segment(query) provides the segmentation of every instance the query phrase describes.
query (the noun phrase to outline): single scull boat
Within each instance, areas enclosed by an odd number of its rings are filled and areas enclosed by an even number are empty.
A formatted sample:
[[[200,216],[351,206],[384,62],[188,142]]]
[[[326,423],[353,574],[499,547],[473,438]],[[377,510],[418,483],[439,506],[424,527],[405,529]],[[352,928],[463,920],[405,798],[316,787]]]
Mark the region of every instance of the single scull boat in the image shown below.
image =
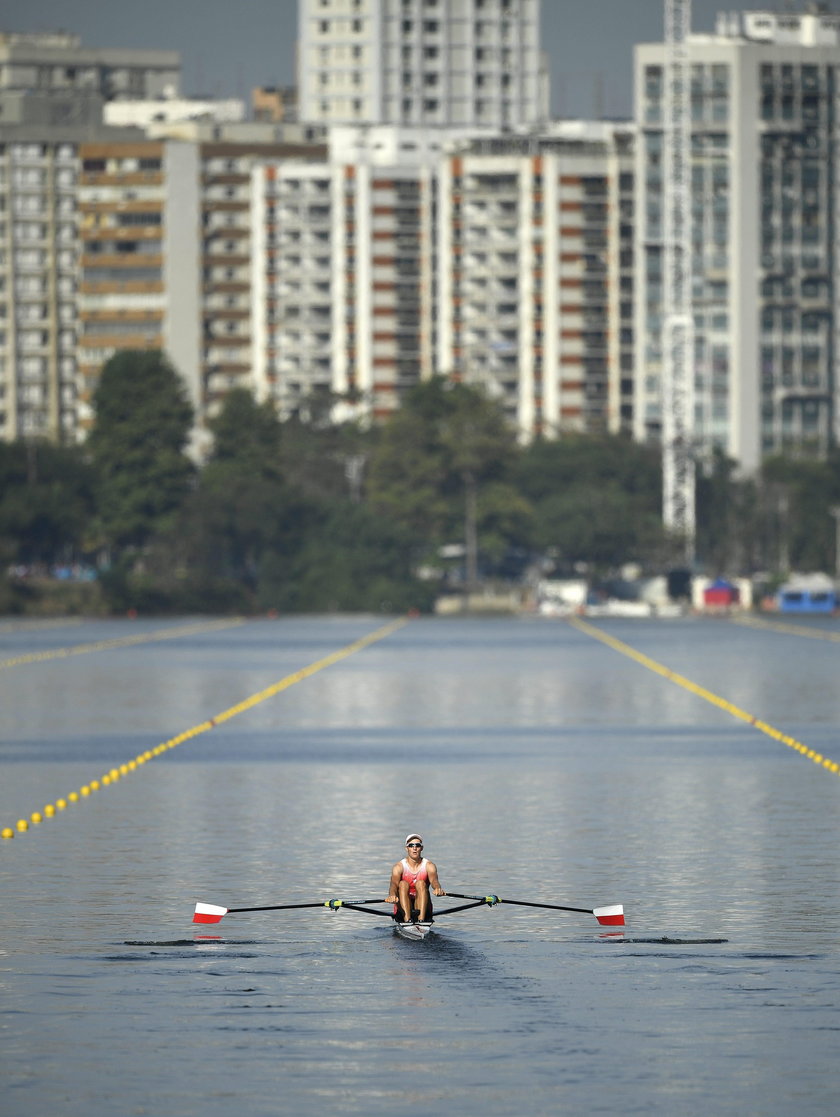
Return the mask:
[[[593,915],[602,926],[625,926],[623,905],[612,905],[593,908],[572,907],[542,902],[503,899],[494,894],[477,896],[448,892],[446,896],[471,902],[435,911],[434,920],[424,921],[403,922],[396,919],[393,909],[393,905],[382,899],[347,900],[333,899],[323,901],[249,907],[231,908],[200,902],[195,904],[193,923],[212,924],[219,923],[226,914],[315,908],[324,908],[334,912],[343,909],[387,918],[393,921],[397,934],[404,938],[415,940],[424,940],[431,931],[434,921],[444,916],[484,906],[503,904],[588,914]],[[388,904],[388,910],[381,910],[370,905]]]

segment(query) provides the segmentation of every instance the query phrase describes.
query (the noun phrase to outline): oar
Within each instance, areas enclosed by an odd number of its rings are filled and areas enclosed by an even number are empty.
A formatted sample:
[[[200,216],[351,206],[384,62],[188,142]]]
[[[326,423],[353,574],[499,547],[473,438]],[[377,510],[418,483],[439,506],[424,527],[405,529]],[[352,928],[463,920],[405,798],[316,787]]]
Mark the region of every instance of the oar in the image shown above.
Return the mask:
[[[235,913],[286,910],[323,907],[335,910],[343,906],[354,907],[364,904],[375,904],[388,902],[382,899],[356,900],[346,901],[335,899],[324,901],[253,907],[230,908],[206,903],[196,903],[193,923],[218,923],[226,914]],[[372,914],[390,914],[377,912],[369,909]]]
[[[444,909],[436,909],[434,912],[435,919],[440,916],[454,913],[489,904],[492,906],[492,903],[497,902],[497,898],[493,897],[476,897],[473,902]],[[446,893],[447,896],[454,896],[457,898],[467,898],[454,893]]]
[[[447,895],[462,899],[481,900],[491,906],[497,903],[582,913],[594,915],[600,924],[610,926],[625,926],[623,905],[611,905],[590,909],[552,904],[505,899],[492,895],[483,897],[447,892]]]

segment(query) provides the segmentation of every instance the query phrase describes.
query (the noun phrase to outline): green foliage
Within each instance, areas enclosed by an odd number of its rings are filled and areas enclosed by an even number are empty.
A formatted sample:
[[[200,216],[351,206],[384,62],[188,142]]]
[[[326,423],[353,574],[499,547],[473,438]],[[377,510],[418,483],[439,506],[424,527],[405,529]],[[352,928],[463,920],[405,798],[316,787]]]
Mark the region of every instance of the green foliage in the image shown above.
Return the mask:
[[[93,508],[93,475],[79,448],[55,446],[45,442],[0,443],[0,556],[5,563],[50,566],[61,561],[72,561],[86,548],[88,524]]]
[[[380,517],[369,506],[344,501],[329,508],[309,533],[299,552],[285,561],[276,553],[259,598],[262,608],[275,608],[282,612],[340,611],[403,612],[411,608],[425,609],[430,607],[435,590],[412,576],[411,547],[399,527]]]
[[[808,571],[835,569],[835,524],[831,515],[831,508],[840,505],[840,452],[836,449],[825,459],[774,457],[763,464],[761,480],[766,517],[775,528],[768,526],[768,535],[782,535],[784,539],[783,551],[790,569]]]
[[[417,556],[432,557],[440,545],[464,538],[465,488],[474,485],[477,495],[479,549],[496,552],[530,513],[525,501],[503,482],[516,451],[514,436],[500,408],[477,389],[437,377],[410,390],[402,407],[382,429],[371,455],[367,494],[374,508],[401,528]],[[492,499],[486,497],[485,486],[496,483]]]
[[[197,612],[400,611],[430,608],[439,587],[415,573],[437,569],[443,544],[463,544],[467,585],[479,571],[514,570],[530,557],[551,556],[558,570],[583,562],[606,575],[630,560],[654,570],[668,568],[668,543],[661,524],[661,452],[622,437],[572,435],[519,447],[500,407],[477,389],[436,378],[411,389],[400,412],[372,429],[327,421],[327,396],[285,423],[247,391],[231,391],[210,426],[214,446],[203,468],[195,470],[184,452],[193,415],[177,373],[159,353],[121,353],[106,365],[95,397],[96,423],[86,447],[79,449],[27,443],[0,444],[0,562],[51,565],[107,545],[112,560],[97,586],[41,591],[18,581],[0,584],[0,612],[46,608]],[[697,480],[697,553],[709,574],[795,569],[834,569],[836,528],[830,510],[840,507],[840,451],[825,460],[772,458],[756,478],[738,478],[734,464],[719,453]]]
[[[105,364],[93,398],[96,421],[87,444],[97,479],[97,505],[103,542],[116,550],[139,547],[171,523],[190,486],[194,471],[185,451],[194,415],[182,381],[168,360],[159,351],[120,351]]]
[[[514,484],[533,507],[533,547],[556,555],[559,567],[568,567],[578,562],[588,562],[605,569],[625,561],[654,561],[661,553],[665,542],[661,522],[661,470],[658,452],[622,437],[571,435],[556,441],[537,441],[522,451],[513,471]]]
[[[761,520],[757,486],[753,479],[739,479],[736,474],[737,464],[718,450],[714,456],[709,471],[698,474],[696,488],[696,553],[707,571],[712,577],[746,569],[756,569],[761,563],[757,538],[761,531]]]
[[[274,553],[283,554],[300,546],[298,537],[309,517],[309,509],[284,482],[281,457],[282,427],[269,404],[258,405],[247,391],[237,390],[228,394],[221,412],[210,426],[215,439],[215,448],[202,474],[194,503],[199,531],[204,537],[203,551],[210,561],[204,565],[216,576],[232,578],[252,592],[258,588],[265,558]]]

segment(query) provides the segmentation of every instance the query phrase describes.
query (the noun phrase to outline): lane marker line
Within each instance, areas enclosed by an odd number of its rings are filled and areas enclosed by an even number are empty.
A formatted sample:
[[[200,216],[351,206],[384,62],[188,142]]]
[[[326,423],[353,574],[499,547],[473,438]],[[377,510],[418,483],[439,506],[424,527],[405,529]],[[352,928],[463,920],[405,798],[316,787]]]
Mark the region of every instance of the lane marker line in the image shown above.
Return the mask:
[[[826,631],[798,625],[790,625],[783,622],[775,622],[761,618],[733,616],[729,619],[734,623],[760,630],[770,630],[786,634],[808,637],[814,639],[820,639],[832,642],[840,642],[840,633]]]
[[[199,623],[175,628],[159,629],[143,634],[137,634],[89,643],[25,654],[0,661],[0,668],[7,668],[37,662],[148,643],[180,638],[186,636],[216,631],[246,623],[244,618],[236,618],[220,621]]]
[[[0,829],[0,839],[13,839],[16,833],[24,833],[47,818],[51,818],[71,805],[87,799],[95,792],[114,783],[169,750],[208,731],[286,690],[291,686],[389,636],[408,623],[408,618],[397,618],[367,635],[299,670],[219,713],[140,754],[127,763],[119,766],[62,798],[25,818],[18,819],[14,827],[8,826]]]
[[[568,622],[582,632],[600,641],[608,646],[733,716],[745,722],[775,740],[793,749],[801,755],[835,775],[840,773],[840,764],[803,744],[795,738],[783,732],[667,667],[587,622],[572,616]]]

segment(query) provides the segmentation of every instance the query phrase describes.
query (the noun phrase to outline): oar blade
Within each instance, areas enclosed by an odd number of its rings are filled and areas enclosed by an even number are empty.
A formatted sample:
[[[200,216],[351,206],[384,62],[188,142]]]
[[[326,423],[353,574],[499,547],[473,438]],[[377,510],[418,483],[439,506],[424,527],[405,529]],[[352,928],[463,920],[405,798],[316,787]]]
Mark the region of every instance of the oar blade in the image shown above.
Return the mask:
[[[195,912],[193,918],[193,923],[212,924],[219,923],[229,909],[221,906],[198,902],[195,907]]]
[[[606,926],[625,926],[624,910],[622,905],[609,905],[593,909],[593,914],[600,924]]]

